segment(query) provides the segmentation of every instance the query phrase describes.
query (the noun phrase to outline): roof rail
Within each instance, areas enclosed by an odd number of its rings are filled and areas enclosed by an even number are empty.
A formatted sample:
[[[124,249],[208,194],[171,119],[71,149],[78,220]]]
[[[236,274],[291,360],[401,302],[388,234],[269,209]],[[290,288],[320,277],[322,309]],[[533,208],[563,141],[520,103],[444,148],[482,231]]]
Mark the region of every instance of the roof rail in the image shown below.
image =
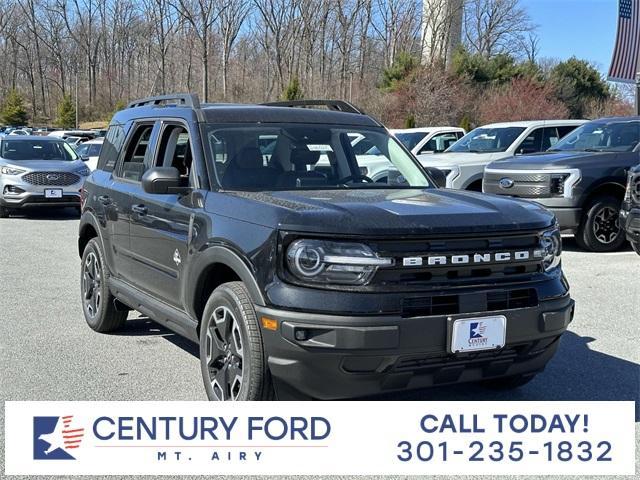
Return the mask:
[[[145,106],[169,105],[176,104],[180,106],[184,106],[196,109],[200,109],[200,102],[197,94],[170,94],[168,95],[154,96],[132,101],[127,106],[127,108],[131,108]]]
[[[262,105],[267,106],[296,107],[321,106],[325,106],[330,110],[348,113],[365,114],[365,112],[348,102],[341,100],[315,99],[311,99],[307,100],[300,100],[282,101],[262,103]]]

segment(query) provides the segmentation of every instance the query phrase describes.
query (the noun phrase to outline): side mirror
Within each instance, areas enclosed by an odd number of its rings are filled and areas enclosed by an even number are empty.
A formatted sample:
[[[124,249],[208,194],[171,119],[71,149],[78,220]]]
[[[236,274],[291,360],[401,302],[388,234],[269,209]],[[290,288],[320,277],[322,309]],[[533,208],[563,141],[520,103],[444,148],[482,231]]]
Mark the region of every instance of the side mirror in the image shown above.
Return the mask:
[[[86,162],[90,160],[90,157],[86,155],[84,155],[80,157],[81,161]]]
[[[141,181],[143,190],[147,193],[154,194],[159,194],[184,193],[186,190],[183,185],[183,181],[177,168],[173,167],[155,167],[146,171],[143,175]]]
[[[435,183],[437,187],[444,188],[446,187],[446,175],[440,170],[434,167],[424,167],[427,172],[432,179]]]

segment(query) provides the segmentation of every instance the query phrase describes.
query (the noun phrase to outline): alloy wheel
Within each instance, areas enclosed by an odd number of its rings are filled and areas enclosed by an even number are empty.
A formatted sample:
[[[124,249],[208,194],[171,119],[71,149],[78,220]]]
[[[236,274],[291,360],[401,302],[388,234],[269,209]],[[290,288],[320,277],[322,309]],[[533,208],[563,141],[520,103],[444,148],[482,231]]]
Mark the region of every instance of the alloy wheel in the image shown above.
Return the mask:
[[[206,333],[207,363],[209,374],[209,379],[215,399],[221,401],[237,400],[242,389],[244,360],[243,353],[243,342],[240,327],[236,318],[232,311],[227,306],[220,306],[215,309],[208,329]]]
[[[101,297],[101,281],[102,277],[101,272],[101,267],[97,257],[94,252],[90,252],[85,259],[83,270],[83,281],[82,286],[84,303],[86,312],[92,318],[94,319],[100,307]]]
[[[617,212],[612,207],[606,206],[597,212],[593,219],[593,233],[597,240],[603,244],[611,244],[617,239],[620,234],[619,218]]]

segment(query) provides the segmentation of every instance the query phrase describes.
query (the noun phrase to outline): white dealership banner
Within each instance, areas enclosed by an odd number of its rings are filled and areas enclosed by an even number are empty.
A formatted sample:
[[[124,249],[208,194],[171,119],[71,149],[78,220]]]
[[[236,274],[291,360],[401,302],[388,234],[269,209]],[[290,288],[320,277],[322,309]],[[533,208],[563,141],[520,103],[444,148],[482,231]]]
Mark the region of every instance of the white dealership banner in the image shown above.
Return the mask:
[[[287,474],[417,475],[434,474],[514,474],[633,475],[635,471],[635,403],[629,402],[275,402],[253,403],[165,402],[5,402],[5,475],[165,474],[252,475]]]

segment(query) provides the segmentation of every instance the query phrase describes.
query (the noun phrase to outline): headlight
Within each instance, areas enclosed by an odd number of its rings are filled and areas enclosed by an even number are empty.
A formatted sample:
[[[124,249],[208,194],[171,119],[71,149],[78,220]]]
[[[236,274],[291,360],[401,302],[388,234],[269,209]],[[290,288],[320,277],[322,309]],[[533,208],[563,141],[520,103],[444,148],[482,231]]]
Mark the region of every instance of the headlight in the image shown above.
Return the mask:
[[[82,176],[88,176],[91,174],[91,170],[88,167],[84,166],[86,167],[82,167],[75,171],[77,173]]]
[[[550,194],[557,197],[572,198],[574,186],[581,180],[581,172],[577,169],[570,169],[570,170],[558,172],[552,172],[550,175]]]
[[[358,243],[347,243],[304,239],[295,241],[288,247],[286,257],[288,269],[298,279],[308,283],[331,284],[364,285],[369,282],[379,267],[390,266],[395,262],[392,258],[380,258],[366,245]]]
[[[542,261],[544,270],[547,272],[554,269],[560,264],[562,248],[562,243],[559,229],[557,228],[543,232],[541,239]]]
[[[4,167],[0,167],[0,173],[7,175],[18,175],[25,172],[26,170],[16,168],[12,167],[2,166]]]
[[[437,168],[442,171],[446,178],[446,188],[452,188],[453,182],[459,175],[460,171],[459,167],[455,166],[449,166],[447,167],[441,167],[443,168],[437,167]]]
[[[629,172],[628,175],[627,184],[625,194],[623,201],[623,202],[628,204],[631,203],[631,192],[633,179],[634,177],[633,173]]]

